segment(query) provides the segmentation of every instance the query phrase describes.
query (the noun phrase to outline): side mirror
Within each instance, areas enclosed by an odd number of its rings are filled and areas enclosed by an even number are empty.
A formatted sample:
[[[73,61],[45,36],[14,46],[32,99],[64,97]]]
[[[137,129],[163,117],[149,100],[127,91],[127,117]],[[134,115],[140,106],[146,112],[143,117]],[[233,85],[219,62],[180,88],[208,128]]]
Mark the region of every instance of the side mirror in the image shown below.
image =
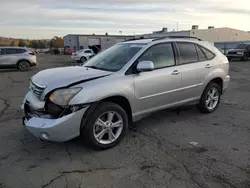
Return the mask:
[[[154,65],[152,61],[142,61],[137,64],[137,68],[136,68],[138,72],[146,72],[154,70]]]

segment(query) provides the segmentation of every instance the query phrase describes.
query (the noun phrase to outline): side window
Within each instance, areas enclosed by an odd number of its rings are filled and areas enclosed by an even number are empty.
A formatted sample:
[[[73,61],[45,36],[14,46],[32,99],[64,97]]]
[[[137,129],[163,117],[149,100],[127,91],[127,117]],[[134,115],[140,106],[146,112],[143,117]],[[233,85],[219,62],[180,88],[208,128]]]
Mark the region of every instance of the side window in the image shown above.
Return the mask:
[[[202,50],[205,54],[208,60],[210,60],[214,58],[215,56],[213,53],[206,49],[202,47],[201,48]]]
[[[89,50],[85,50],[85,53],[91,53],[91,51]]]
[[[17,52],[17,49],[12,48],[8,48],[6,49],[5,50],[5,54],[9,55],[14,54],[18,53]]]
[[[158,44],[153,46],[146,50],[146,51],[140,58],[139,56],[138,62],[143,61],[152,61],[154,64],[155,69],[167,67],[176,65],[175,64],[175,59],[173,50],[172,45],[171,43],[165,43],[161,44]]]
[[[17,53],[20,53],[18,54],[23,53],[27,51],[24,49],[16,49]]]
[[[198,62],[198,57],[196,49],[194,44],[190,43],[182,42],[177,42],[177,46],[179,50],[180,60],[180,64],[185,64],[194,62]]]
[[[197,52],[199,60],[199,61],[203,61],[207,60],[205,55],[202,50],[201,50],[199,46],[195,45],[196,47]]]

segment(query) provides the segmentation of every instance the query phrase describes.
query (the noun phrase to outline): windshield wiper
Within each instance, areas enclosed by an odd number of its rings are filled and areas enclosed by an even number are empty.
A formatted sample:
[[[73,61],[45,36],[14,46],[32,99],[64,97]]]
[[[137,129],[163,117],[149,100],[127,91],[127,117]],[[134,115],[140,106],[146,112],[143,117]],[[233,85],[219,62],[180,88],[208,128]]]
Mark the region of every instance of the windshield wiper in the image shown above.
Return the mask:
[[[85,66],[83,67],[90,68],[100,70],[112,72],[116,72],[114,70],[108,69],[103,68],[95,66]]]
[[[95,69],[101,69],[99,67],[95,66],[83,66],[85,67]]]

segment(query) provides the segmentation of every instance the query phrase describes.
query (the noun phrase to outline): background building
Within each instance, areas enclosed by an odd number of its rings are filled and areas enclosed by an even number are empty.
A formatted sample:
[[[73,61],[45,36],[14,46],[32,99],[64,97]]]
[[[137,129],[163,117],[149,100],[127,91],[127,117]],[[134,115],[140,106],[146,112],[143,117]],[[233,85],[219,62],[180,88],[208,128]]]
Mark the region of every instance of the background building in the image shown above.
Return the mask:
[[[242,43],[250,43],[250,32],[243,31],[226,27],[222,28],[214,28],[213,26],[209,26],[208,29],[199,29],[199,25],[193,25],[191,30],[176,31],[168,31],[168,28],[164,28],[159,31],[153,31],[152,33],[133,36],[115,35],[75,35],[69,34],[64,37],[64,49],[70,49],[76,51],[85,48],[90,48],[97,52],[101,50],[104,50],[115,44],[119,42],[123,42],[123,41],[135,38],[151,38],[169,36],[186,36],[197,37],[203,40],[214,42],[215,46],[225,51],[229,49],[234,48],[237,44]]]
[[[141,35],[138,37],[151,38],[155,37],[174,36],[186,36],[197,37],[203,40],[214,42],[215,46],[223,50],[224,51],[234,48],[237,44],[242,43],[250,43],[250,32],[224,27],[225,28],[214,28],[214,26],[209,26],[208,29],[199,29],[198,25],[193,25],[191,30],[178,31],[174,31],[168,32],[168,28],[164,28],[160,31],[155,31],[151,33],[153,34],[147,34]]]
[[[89,48],[93,49],[96,52],[101,51],[99,50],[104,50],[112,46],[117,43],[122,42],[129,39],[133,38],[134,36],[114,35],[107,35],[109,34],[103,35],[80,35],[70,34],[63,37],[64,41],[64,48],[73,50],[73,52],[80,50],[80,49]]]

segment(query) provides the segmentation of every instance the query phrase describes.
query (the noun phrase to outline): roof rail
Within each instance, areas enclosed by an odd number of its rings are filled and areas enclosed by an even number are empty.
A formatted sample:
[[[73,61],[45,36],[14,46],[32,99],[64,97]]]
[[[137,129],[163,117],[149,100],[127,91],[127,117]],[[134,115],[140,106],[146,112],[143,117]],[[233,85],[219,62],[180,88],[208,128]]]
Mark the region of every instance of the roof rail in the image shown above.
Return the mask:
[[[196,39],[200,41],[202,41],[202,39],[196,37],[186,36],[166,36],[162,37],[159,37],[152,40],[154,41],[161,40],[169,38],[174,38],[179,39],[177,38],[186,39]]]
[[[125,40],[126,41],[128,41],[139,40],[146,39],[142,36],[139,38],[133,38]]]

